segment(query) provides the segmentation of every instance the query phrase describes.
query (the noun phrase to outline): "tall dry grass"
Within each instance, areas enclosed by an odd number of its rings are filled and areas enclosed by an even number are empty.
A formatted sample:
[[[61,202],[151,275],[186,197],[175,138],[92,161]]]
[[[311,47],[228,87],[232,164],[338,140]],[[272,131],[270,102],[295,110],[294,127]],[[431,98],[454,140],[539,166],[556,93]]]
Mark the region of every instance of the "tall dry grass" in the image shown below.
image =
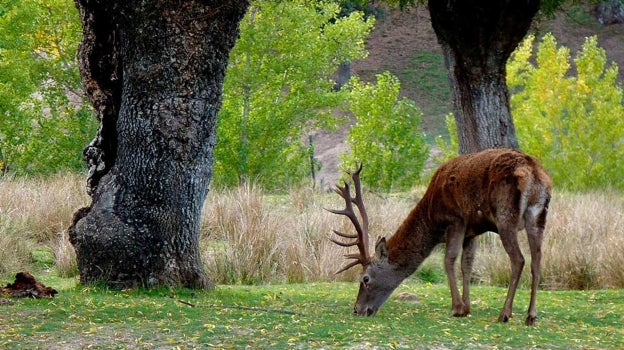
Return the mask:
[[[310,189],[298,188],[285,195],[269,195],[249,184],[238,188],[210,193],[206,202],[202,219],[200,244],[205,265],[210,276],[218,283],[270,283],[356,280],[359,267],[335,276],[336,271],[347,262],[343,257],[346,251],[328,240],[332,230],[351,231],[351,223],[345,218],[327,212],[322,208],[343,208],[344,202],[337,195],[316,192]],[[557,192],[552,199],[543,247],[541,288],[556,289],[624,288],[624,218],[624,195],[619,193],[597,193],[573,194]],[[75,254],[66,237],[66,229],[75,210],[89,202],[84,190],[82,176],[66,175],[47,179],[0,179],[0,275],[14,274],[17,270],[37,268],[33,252],[43,249],[54,253],[56,271],[64,277],[77,274]],[[416,190],[413,194],[386,196],[364,193],[370,219],[371,247],[378,235],[391,235],[414,205],[421,192]],[[473,279],[476,283],[506,286],[509,280],[509,261],[496,234],[489,233],[480,237]],[[441,249],[437,249],[424,263],[418,275],[430,281],[444,281]],[[530,275],[530,259],[525,235],[522,231],[519,236],[527,261],[522,283],[528,286]]]
[[[340,275],[335,274],[344,262],[342,256],[345,250],[327,239],[334,228],[347,233],[352,225],[348,220],[330,213],[323,209],[345,206],[340,198],[318,193],[308,189],[296,189],[283,196],[266,195],[259,189],[246,185],[238,188],[220,193],[212,193],[206,203],[202,233],[203,256],[210,275],[219,283],[305,282],[335,280],[352,280],[356,278],[357,268]],[[379,215],[371,215],[370,225],[371,231],[390,233],[405,214],[406,205],[398,205],[399,201],[386,200],[373,196],[366,196]]]
[[[620,288],[624,287],[624,229],[624,196],[618,193],[594,192],[585,194],[555,193],[550,206],[542,249],[542,264],[541,287],[547,289],[577,289]],[[475,263],[475,278],[483,283],[506,286],[509,281],[510,269],[509,260],[496,234],[489,233],[480,239],[480,246]],[[530,255],[525,233],[521,231],[519,238],[526,261],[521,283],[527,287],[530,283]]]
[[[34,249],[34,245],[31,240],[23,238],[21,233],[23,230],[21,225],[12,222],[6,219],[4,211],[0,208],[0,276],[11,274],[24,269],[32,260],[31,253]]]
[[[77,273],[75,254],[69,243],[65,232],[71,221],[74,211],[88,203],[88,198],[84,189],[84,176],[72,174],[64,174],[45,179],[41,178],[20,178],[0,177],[0,248],[0,275],[12,274],[17,271],[36,268],[33,253],[38,250],[46,250],[52,252],[55,257],[55,265],[60,275],[65,276],[71,276]]]
[[[336,195],[321,194],[308,190],[296,190],[283,197],[270,196],[248,186],[223,193],[213,193],[206,204],[204,250],[208,269],[221,283],[300,282],[323,280],[352,280],[356,278],[358,267],[339,276],[333,275],[346,261],[342,256],[346,251],[326,239],[333,229],[345,231],[352,230],[349,221],[327,212],[323,208],[343,207],[343,201]],[[617,193],[596,193],[583,194],[555,193],[551,203],[543,245],[541,287],[547,289],[587,289],[624,287],[624,256],[621,252],[624,245],[624,195]],[[478,238],[479,246],[474,268],[473,283],[507,286],[510,278],[510,263],[497,235],[492,232]],[[418,195],[384,198],[368,193],[365,197],[370,218],[371,246],[378,235],[391,235],[415,203]],[[428,279],[436,281],[444,278],[442,259],[443,249],[436,249],[423,264],[419,274]],[[521,231],[519,237],[526,262],[521,284],[530,285],[530,256],[525,232]]]

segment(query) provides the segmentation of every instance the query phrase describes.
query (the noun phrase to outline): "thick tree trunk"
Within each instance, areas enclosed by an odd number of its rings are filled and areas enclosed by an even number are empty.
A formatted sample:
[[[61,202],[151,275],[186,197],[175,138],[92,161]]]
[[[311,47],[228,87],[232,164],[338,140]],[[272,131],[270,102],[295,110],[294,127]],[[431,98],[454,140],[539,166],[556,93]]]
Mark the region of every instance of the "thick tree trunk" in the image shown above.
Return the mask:
[[[100,120],[101,126],[97,136],[85,150],[85,158],[89,164],[88,190],[92,197],[92,205],[78,211],[69,230],[71,242],[76,250],[82,283],[101,282],[118,287],[160,285],[168,285],[206,288],[212,286],[202,267],[198,246],[200,214],[211,177],[216,118],[221,102],[222,86],[229,53],[238,35],[238,25],[248,5],[248,0],[207,1],[195,0],[172,2],[163,0],[141,1],[76,0],[83,24],[84,37],[78,55],[83,82]]]
[[[494,1],[472,0],[429,1],[429,8],[433,27],[443,51],[449,74],[455,118],[457,124],[460,150],[462,154],[475,152],[488,148],[518,148],[513,121],[510,113],[508,92],[506,84],[506,61],[527,32],[534,16],[539,8],[539,0],[516,0]]]
[[[624,1],[620,0],[604,0],[595,6],[595,15],[599,22],[603,25],[609,25],[613,24],[624,23]]]

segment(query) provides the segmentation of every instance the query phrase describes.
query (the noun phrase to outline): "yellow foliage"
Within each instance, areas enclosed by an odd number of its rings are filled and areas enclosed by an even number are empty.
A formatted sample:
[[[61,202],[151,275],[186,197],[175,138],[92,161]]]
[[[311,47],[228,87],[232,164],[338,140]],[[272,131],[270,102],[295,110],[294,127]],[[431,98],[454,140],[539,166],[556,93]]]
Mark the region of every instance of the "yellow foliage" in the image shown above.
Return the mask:
[[[588,38],[574,61],[577,76],[572,76],[569,49],[558,46],[553,34],[547,34],[537,46],[535,64],[531,61],[535,37],[527,37],[510,58],[507,68],[507,80],[512,96],[510,102],[520,145],[523,150],[540,158],[553,177],[556,184],[574,190],[602,187],[612,187],[624,189],[624,180],[619,175],[624,169],[624,165],[619,161],[624,155],[624,111],[621,87],[616,83],[617,67],[614,63],[606,67],[606,53],[598,47],[596,37]]]

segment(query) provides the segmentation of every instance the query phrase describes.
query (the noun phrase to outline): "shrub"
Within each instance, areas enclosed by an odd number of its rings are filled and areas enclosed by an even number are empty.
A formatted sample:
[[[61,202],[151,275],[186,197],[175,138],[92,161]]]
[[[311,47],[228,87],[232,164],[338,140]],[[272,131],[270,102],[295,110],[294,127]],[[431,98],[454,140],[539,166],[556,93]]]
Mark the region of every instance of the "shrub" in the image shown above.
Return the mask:
[[[576,77],[571,75],[568,48],[558,47],[554,37],[548,33],[537,47],[537,52],[534,64],[532,58],[534,36],[527,37],[513,54],[507,66],[507,79],[510,90],[513,94],[510,101],[520,145],[523,150],[539,158],[552,177],[556,185],[571,190],[582,190],[613,187],[624,190],[624,178],[620,175],[624,170],[624,125],[624,110],[622,89],[616,82],[618,67],[614,64],[606,67],[606,52],[597,46],[596,36],[588,38],[575,59]]]
[[[352,154],[342,156],[343,163],[347,163],[349,168],[353,168],[353,162],[366,163],[366,171],[362,173],[362,181],[374,189],[388,192],[405,190],[414,186],[419,178],[424,166],[429,150],[420,126],[422,114],[413,101],[405,98],[399,99],[400,83],[396,77],[387,72],[377,76],[377,85],[363,84],[356,78],[350,82],[351,93],[349,98],[350,110],[358,121],[349,131],[347,142],[351,148]]]
[[[352,12],[348,16],[340,17],[338,4],[330,2],[312,2],[299,0],[286,2],[272,1],[258,1],[253,3],[240,25],[240,37],[231,51],[223,93],[223,104],[219,113],[218,130],[218,143],[215,149],[214,183],[223,186],[236,187],[240,182],[251,181],[266,189],[283,191],[300,182],[309,172],[309,149],[303,141],[303,136],[318,128],[332,128],[338,121],[332,112],[344,105],[344,92],[332,89],[335,83],[332,79],[341,63],[349,62],[367,56],[363,41],[373,27],[374,18],[365,19],[361,12]]]

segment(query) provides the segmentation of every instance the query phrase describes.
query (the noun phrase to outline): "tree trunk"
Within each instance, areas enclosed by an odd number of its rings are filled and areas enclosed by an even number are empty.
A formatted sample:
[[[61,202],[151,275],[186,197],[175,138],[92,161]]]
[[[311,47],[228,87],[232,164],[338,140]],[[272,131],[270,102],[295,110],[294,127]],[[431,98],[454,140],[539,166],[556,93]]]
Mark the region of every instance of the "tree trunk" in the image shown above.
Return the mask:
[[[221,105],[221,93],[229,53],[238,35],[238,24],[248,7],[248,0],[205,1],[193,0],[178,2],[164,1],[76,0],[83,25],[83,38],[78,55],[82,79],[100,122],[98,135],[85,150],[84,155],[89,165],[88,190],[92,198],[91,205],[76,212],[68,234],[77,254],[82,283],[101,282],[117,287],[164,285],[210,288],[211,283],[204,271],[199,252],[199,227],[201,211],[211,177],[217,113]]]
[[[460,153],[470,153],[489,148],[519,148],[509,106],[509,96],[506,84],[506,61],[526,34],[534,16],[539,8],[539,0],[522,0],[489,1],[477,0],[434,0],[428,2],[433,27],[443,51],[449,75],[455,118],[458,130]]]
[[[620,0],[604,0],[595,6],[595,15],[598,21],[603,25],[610,25],[615,24],[624,23],[624,1]]]

